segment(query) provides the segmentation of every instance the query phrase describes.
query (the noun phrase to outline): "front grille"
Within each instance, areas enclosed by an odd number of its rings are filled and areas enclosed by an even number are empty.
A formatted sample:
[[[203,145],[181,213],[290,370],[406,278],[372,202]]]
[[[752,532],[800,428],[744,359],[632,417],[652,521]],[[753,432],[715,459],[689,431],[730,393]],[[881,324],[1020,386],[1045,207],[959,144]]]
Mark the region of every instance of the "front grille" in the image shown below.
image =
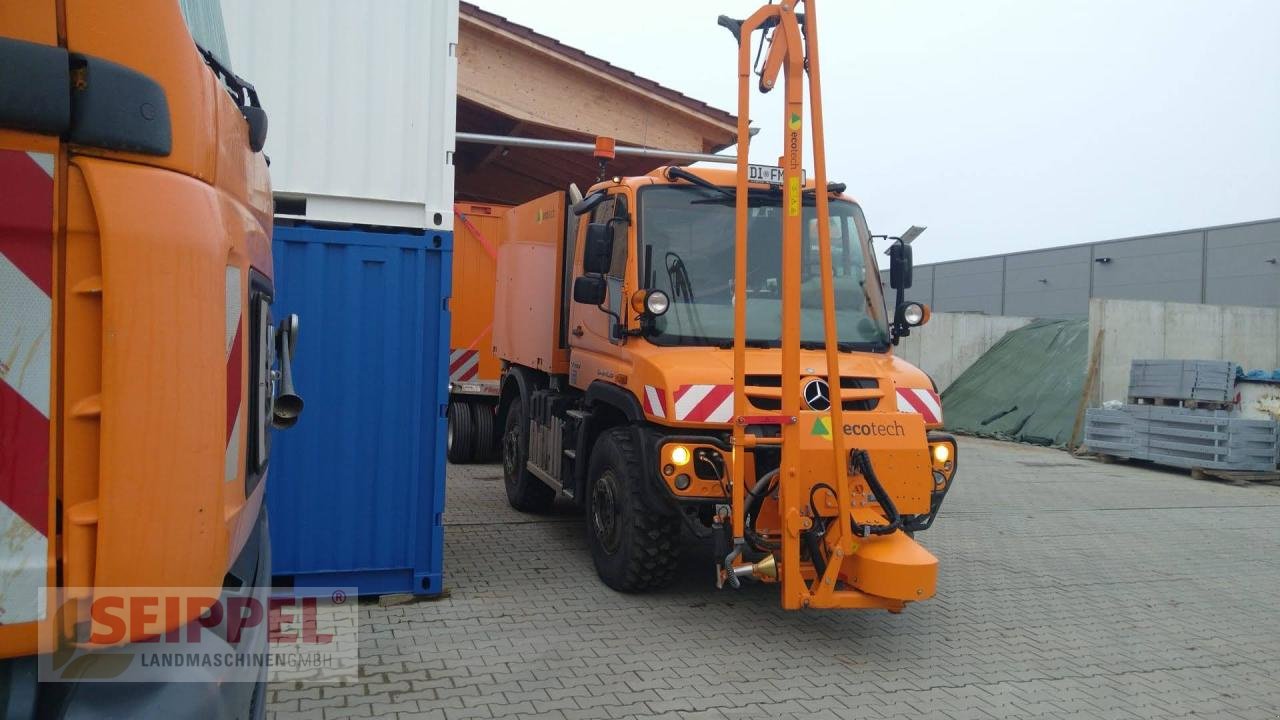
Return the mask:
[[[781,409],[780,389],[781,385],[781,376],[777,374],[748,374],[743,378],[748,398],[752,405],[763,411],[776,411]],[[848,376],[840,378],[841,389],[878,389],[880,385],[879,380],[873,377],[857,377]],[[879,397],[842,401],[842,408],[847,411],[872,411],[878,406]],[[753,392],[753,389],[769,389],[773,392]]]

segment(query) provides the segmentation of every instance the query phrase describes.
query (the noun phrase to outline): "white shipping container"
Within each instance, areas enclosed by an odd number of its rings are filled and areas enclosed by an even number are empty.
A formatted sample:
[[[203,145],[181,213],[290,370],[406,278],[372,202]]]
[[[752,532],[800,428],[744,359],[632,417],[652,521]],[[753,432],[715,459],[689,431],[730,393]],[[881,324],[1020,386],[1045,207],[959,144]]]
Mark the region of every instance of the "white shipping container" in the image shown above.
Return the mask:
[[[458,30],[458,0],[380,0],[371,3],[346,0],[222,0],[233,71],[255,86],[270,120],[266,147],[276,197],[305,198],[305,212],[298,202],[278,203],[277,215],[312,221],[451,230],[454,181],[452,161],[456,115],[456,49]]]

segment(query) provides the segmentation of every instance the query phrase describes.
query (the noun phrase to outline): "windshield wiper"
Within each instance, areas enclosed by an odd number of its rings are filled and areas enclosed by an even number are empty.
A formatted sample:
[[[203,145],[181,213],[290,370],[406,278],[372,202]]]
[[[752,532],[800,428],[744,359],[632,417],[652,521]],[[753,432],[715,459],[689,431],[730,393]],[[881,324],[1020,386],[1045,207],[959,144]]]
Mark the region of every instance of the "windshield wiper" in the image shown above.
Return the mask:
[[[837,347],[838,351],[847,353],[855,351],[862,347],[875,344],[873,343],[863,343],[848,341],[837,341]],[[801,342],[799,347],[803,350],[825,350],[825,343],[821,342]]]
[[[696,175],[681,167],[674,166],[667,169],[666,173],[668,181],[674,178],[686,180],[705,189],[711,190],[719,193],[731,200],[736,200],[736,193],[728,189],[715,184]]]
[[[749,339],[744,342],[745,347],[755,349],[771,349],[775,347],[774,343],[766,340],[753,339]],[[725,350],[732,349],[735,342],[731,339],[720,341],[716,344],[716,348]]]

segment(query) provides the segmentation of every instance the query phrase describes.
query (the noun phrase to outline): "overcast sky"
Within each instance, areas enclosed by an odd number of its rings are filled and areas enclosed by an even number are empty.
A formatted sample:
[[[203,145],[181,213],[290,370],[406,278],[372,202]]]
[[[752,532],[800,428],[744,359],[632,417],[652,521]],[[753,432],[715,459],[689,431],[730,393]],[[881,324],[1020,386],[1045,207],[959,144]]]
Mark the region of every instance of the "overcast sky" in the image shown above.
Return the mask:
[[[824,0],[819,7],[828,166],[832,179],[845,181],[863,205],[874,233],[896,233],[915,223],[930,227],[914,247],[920,263],[1280,216],[1280,0]],[[482,7],[725,110],[736,109],[735,53],[731,36],[714,22],[720,13],[743,18],[760,5],[749,0],[648,0],[635,6],[560,0],[477,0]],[[753,123],[762,128],[751,149],[752,161],[775,163],[780,150],[780,92],[753,96]]]

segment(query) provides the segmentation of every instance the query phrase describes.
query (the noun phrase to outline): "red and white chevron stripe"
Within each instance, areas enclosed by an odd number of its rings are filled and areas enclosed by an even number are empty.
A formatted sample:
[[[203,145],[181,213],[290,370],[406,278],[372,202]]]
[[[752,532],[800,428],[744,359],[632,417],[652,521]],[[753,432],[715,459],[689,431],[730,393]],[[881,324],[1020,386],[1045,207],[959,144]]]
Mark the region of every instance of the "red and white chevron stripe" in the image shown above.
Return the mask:
[[[244,334],[242,318],[242,271],[237,267],[228,265],[225,272],[225,303],[226,307],[224,344],[226,355],[226,405],[227,409],[226,426],[226,444],[224,464],[224,480],[229,482],[237,478],[240,465],[239,461],[240,439],[242,433],[243,399],[242,368],[244,353]]]
[[[695,384],[678,386],[674,394],[674,415],[676,420],[691,422],[726,423],[731,420],[733,408],[733,386],[717,384]]]
[[[646,414],[657,418],[664,419],[667,417],[666,403],[666,393],[665,388],[656,388],[650,385],[644,385],[643,410]]]
[[[910,412],[921,414],[926,424],[942,424],[942,410],[940,398],[936,393],[929,389],[899,388],[896,390],[897,400],[897,408],[899,412]]]
[[[450,355],[450,369],[449,378],[450,382],[464,382],[474,379],[478,373],[478,366],[480,358],[479,351],[471,349],[452,349]]]
[[[14,624],[44,619],[44,607],[39,601],[39,589],[46,584],[48,543],[50,406],[51,402],[51,322],[53,274],[53,156],[48,154],[0,150],[0,624]]]

